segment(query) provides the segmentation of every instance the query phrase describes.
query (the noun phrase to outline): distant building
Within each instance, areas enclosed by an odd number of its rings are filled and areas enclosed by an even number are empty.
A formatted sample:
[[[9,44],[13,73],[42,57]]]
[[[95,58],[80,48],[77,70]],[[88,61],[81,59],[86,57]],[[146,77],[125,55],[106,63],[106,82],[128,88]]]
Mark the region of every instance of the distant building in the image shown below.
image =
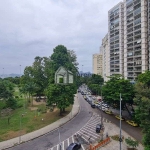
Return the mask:
[[[102,44],[101,48],[103,59],[103,75],[104,81],[108,81],[109,78],[106,78],[110,76],[109,66],[110,62],[108,58],[109,58],[109,54],[108,43],[108,34],[106,34],[106,35],[102,40]]]
[[[102,53],[100,54],[93,54],[93,74],[95,74],[103,76],[103,68],[102,70],[103,67],[103,63],[102,65],[103,59]]]

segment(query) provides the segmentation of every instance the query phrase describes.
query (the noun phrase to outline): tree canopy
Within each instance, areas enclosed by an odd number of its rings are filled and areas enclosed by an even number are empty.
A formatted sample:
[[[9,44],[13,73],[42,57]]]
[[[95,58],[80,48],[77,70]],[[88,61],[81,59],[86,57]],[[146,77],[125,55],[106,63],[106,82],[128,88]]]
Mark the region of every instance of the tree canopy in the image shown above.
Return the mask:
[[[143,143],[145,147],[145,150],[146,150],[150,149],[150,71],[146,71],[146,72],[139,75],[137,81],[137,83],[135,85],[135,90],[136,92],[134,100],[136,102],[137,106],[135,113],[135,117],[138,122],[143,130],[142,130],[144,134]]]

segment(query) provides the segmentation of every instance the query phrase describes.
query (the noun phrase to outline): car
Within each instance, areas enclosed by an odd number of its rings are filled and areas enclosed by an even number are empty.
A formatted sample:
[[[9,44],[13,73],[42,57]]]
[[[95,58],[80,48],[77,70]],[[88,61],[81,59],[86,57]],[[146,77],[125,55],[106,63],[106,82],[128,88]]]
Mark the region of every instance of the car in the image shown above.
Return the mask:
[[[97,124],[96,127],[96,133],[100,133],[101,128],[102,130],[102,125],[101,124]]]
[[[115,117],[120,120],[121,119],[122,121],[126,119],[122,117],[122,118],[119,117],[121,116],[117,115]]]
[[[139,126],[138,125],[135,121],[129,120],[126,121],[126,122],[131,125],[135,127]]]
[[[68,150],[77,150],[81,148],[81,144],[79,143],[72,143],[65,149]]]
[[[95,104],[91,104],[91,107],[94,108],[95,108]]]
[[[110,115],[114,113],[113,112],[109,110],[105,110],[105,113],[110,114]]]

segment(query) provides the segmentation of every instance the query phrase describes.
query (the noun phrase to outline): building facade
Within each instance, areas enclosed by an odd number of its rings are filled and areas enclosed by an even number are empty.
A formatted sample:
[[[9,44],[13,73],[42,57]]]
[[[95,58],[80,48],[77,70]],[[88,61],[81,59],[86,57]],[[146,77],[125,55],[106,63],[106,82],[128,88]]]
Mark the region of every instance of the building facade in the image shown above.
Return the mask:
[[[102,64],[103,61],[102,54],[93,54],[93,74],[101,75],[102,77],[103,73],[103,68],[102,70],[103,66],[103,62]]]
[[[103,59],[103,75],[104,81],[108,81],[109,78],[108,77],[110,76],[110,72],[108,68],[109,68],[109,63],[110,63],[108,59],[109,55],[109,53],[108,49],[109,51],[108,46],[108,34],[106,34],[106,35],[102,40],[102,48],[101,48]]]
[[[134,81],[138,75],[148,70],[148,24],[148,14],[150,13],[147,13],[148,7],[148,0],[124,0],[124,77],[127,79],[132,80]]]
[[[105,81],[105,76],[110,76],[116,74],[120,74],[126,79],[128,79],[132,81],[135,81],[138,75],[145,72],[145,71],[150,69],[150,0],[123,0],[125,1],[119,3],[113,7],[113,8],[108,11],[108,34],[107,36],[108,40],[106,40],[106,35],[102,41],[103,53],[103,75]],[[107,48],[106,44],[108,41],[108,48]]]
[[[108,56],[109,61],[109,65],[108,69],[110,76],[115,74],[119,74],[123,75],[124,71],[124,61],[123,57],[124,49],[124,4],[125,3],[121,2],[115,6],[110,10],[108,12],[108,44],[109,58]]]

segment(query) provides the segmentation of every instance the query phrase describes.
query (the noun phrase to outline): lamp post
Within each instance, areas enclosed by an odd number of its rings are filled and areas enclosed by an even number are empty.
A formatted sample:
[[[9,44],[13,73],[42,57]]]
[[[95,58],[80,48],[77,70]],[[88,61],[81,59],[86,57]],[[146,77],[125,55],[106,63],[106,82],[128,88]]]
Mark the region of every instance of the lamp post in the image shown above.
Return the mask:
[[[21,64],[20,66],[20,78],[21,76]]]
[[[59,150],[61,150],[61,144],[60,131],[60,124],[58,128],[59,140]]]
[[[82,65],[82,74],[83,72],[83,66],[85,65]]]
[[[21,114],[20,117],[20,132],[19,141],[19,145],[21,142],[21,135],[22,123],[22,118],[24,114]]]
[[[119,140],[120,144],[120,150],[121,150],[121,144],[122,140],[121,131],[121,120],[122,116],[121,111],[121,103],[122,99],[121,96],[121,92],[120,94],[120,136]]]
[[[3,69],[3,79],[4,77],[4,67]]]
[[[103,101],[102,96],[102,85],[100,85],[101,89],[101,124],[103,127],[103,119],[102,106],[102,99]]]

